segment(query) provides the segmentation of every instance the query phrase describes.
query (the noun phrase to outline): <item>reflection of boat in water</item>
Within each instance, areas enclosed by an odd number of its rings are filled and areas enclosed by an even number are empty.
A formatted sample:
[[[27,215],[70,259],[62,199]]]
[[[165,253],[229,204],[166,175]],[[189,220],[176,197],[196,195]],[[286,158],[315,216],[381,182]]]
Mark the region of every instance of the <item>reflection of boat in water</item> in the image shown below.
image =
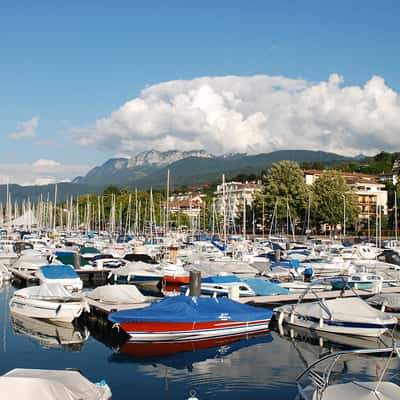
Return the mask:
[[[216,359],[230,354],[241,349],[262,343],[268,343],[272,341],[272,337],[268,330],[264,332],[250,335],[240,335],[222,338],[217,338],[178,342],[174,341],[158,342],[137,342],[127,341],[119,348],[118,352],[111,356],[111,362],[142,362],[147,359],[151,363],[157,362],[178,369],[190,368],[193,364],[210,359]]]
[[[27,336],[39,342],[41,347],[50,348],[54,348],[61,347],[66,350],[75,351],[81,351],[85,342],[89,336],[89,331],[85,328],[80,327],[76,324],[68,323],[59,324],[57,325],[49,321],[36,319],[18,315],[11,315],[11,321],[14,332],[20,334]]]

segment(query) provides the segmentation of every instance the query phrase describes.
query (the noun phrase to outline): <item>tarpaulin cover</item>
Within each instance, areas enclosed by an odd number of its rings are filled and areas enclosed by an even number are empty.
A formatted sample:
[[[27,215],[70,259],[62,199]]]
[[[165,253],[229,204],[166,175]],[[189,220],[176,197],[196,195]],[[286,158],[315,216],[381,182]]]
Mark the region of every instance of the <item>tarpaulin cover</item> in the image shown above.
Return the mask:
[[[60,252],[62,253],[55,253],[56,256],[58,260],[64,264],[74,265],[74,253]],[[83,257],[81,255],[80,260],[80,265],[83,266],[88,265],[89,263],[89,261]]]
[[[264,296],[280,294],[288,294],[289,290],[280,286],[279,284],[271,282],[267,280],[259,278],[246,278],[242,280],[250,286],[257,296]]]
[[[0,388],[1,398],[7,399],[30,400],[101,400],[110,398],[110,395],[106,396],[106,392],[110,392],[104,387],[98,386],[89,381],[77,371],[62,371],[23,369],[14,369],[0,378]]]
[[[108,318],[111,322],[117,323],[128,322],[203,322],[223,320],[244,321],[250,321],[266,319],[270,319],[272,315],[271,310],[257,308],[239,303],[227,298],[214,298],[183,296],[175,296],[166,298],[143,309],[136,310],[136,309],[121,311],[110,314]]]
[[[388,293],[386,294],[378,294],[372,297],[367,300],[368,303],[373,305],[380,306],[384,305],[389,307],[393,309],[400,310],[400,294],[398,293]]]
[[[100,253],[99,250],[93,247],[82,247],[80,250],[80,254],[96,254]]]
[[[205,283],[216,283],[220,284],[237,282],[241,282],[241,279],[238,277],[234,275],[225,275],[221,276],[210,276],[202,279],[202,282]]]
[[[42,272],[44,277],[48,279],[73,279],[78,278],[78,275],[71,265],[48,265],[46,266],[42,266],[41,269]]]
[[[134,285],[110,285],[106,286],[101,286],[96,288],[90,292],[86,293],[86,297],[90,298],[97,301],[110,304],[131,304],[142,303],[146,302],[146,299]]]
[[[56,283],[43,283],[42,285],[29,287],[17,290],[14,295],[26,298],[39,299],[70,299],[74,297],[70,292],[65,289],[63,285]]]

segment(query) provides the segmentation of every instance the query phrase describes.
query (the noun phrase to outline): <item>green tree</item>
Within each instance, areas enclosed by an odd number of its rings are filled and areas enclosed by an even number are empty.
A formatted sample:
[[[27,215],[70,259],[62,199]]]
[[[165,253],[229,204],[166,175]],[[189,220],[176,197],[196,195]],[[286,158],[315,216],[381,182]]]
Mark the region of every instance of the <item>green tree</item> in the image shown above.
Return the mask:
[[[308,201],[308,193],[306,185],[304,181],[304,175],[302,170],[296,162],[284,160],[277,163],[273,164],[267,174],[263,176],[263,180],[265,187],[263,196],[258,196],[255,203],[257,223],[261,223],[262,215],[262,203],[264,202],[265,223],[271,223],[273,214],[278,218],[274,221],[280,226],[287,225],[289,213],[291,219],[290,223],[297,224],[300,219],[304,217]]]
[[[328,224],[331,228],[339,224],[343,225],[344,215],[346,220],[346,227],[349,227],[356,222],[360,210],[355,197],[350,188],[346,183],[343,177],[336,171],[328,171],[320,176],[318,180],[314,184],[312,188],[313,198],[313,212],[315,219],[318,224]]]

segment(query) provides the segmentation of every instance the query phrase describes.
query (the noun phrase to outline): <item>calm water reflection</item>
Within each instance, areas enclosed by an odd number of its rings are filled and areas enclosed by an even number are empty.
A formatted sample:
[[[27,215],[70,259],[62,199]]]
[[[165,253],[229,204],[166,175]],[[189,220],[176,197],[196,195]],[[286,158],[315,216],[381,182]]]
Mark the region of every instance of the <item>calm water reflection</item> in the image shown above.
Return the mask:
[[[149,399],[186,399],[190,390],[195,389],[200,399],[242,399],[246,396],[256,399],[293,399],[296,395],[295,379],[308,363],[312,362],[322,355],[347,345],[352,346],[377,347],[378,343],[360,340],[349,341],[342,338],[313,336],[306,331],[287,331],[284,337],[275,332],[233,342],[218,342],[216,347],[209,347],[210,343],[202,345],[197,344],[178,350],[190,350],[171,354],[171,347],[150,347],[146,345],[124,344],[116,334],[111,334],[106,324],[92,320],[84,324],[58,327],[48,323],[29,319],[11,318],[8,311],[8,301],[14,290],[11,286],[0,288],[0,330],[1,334],[0,357],[0,374],[4,373],[13,368],[38,368],[61,369],[69,367],[79,368],[90,379],[95,381],[105,378],[112,389],[114,399],[119,400],[136,398],[141,395]],[[383,360],[377,357],[369,359],[365,357],[340,365],[336,374],[338,380],[345,373],[351,376],[366,375],[374,377],[381,369]],[[397,361],[390,374],[397,374]]]

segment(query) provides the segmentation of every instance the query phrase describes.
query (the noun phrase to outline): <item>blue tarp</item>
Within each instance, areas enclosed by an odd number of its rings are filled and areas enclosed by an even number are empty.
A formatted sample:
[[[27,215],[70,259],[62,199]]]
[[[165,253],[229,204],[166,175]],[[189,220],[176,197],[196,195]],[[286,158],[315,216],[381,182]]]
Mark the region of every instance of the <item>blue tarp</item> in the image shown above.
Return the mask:
[[[100,251],[94,247],[82,247],[80,250],[80,254],[94,254],[92,253],[96,254],[100,253]]]
[[[294,259],[295,260],[285,261],[275,262],[271,264],[271,268],[280,267],[293,269],[291,268],[298,268],[300,265],[299,261]]]
[[[73,279],[78,278],[78,275],[71,265],[48,265],[47,266],[43,266],[42,265],[41,270],[45,278],[50,279]]]
[[[176,296],[165,298],[143,309],[134,309],[121,311],[109,314],[108,318],[112,323],[133,322],[203,322],[223,320],[244,321],[250,321],[264,319],[270,319],[272,316],[272,311],[258,308],[242,304],[226,298],[215,298],[183,296]]]
[[[224,276],[210,276],[202,279],[202,282],[207,283],[211,283],[220,284],[236,282],[241,282],[241,279],[234,275],[226,275]]]
[[[258,296],[266,296],[280,294],[288,294],[289,290],[280,286],[279,284],[271,282],[267,280],[259,278],[243,278],[243,282],[247,283],[255,293]]]
[[[217,248],[222,251],[226,250],[225,249],[225,245],[222,245],[217,242],[213,240],[211,240],[211,243]]]

